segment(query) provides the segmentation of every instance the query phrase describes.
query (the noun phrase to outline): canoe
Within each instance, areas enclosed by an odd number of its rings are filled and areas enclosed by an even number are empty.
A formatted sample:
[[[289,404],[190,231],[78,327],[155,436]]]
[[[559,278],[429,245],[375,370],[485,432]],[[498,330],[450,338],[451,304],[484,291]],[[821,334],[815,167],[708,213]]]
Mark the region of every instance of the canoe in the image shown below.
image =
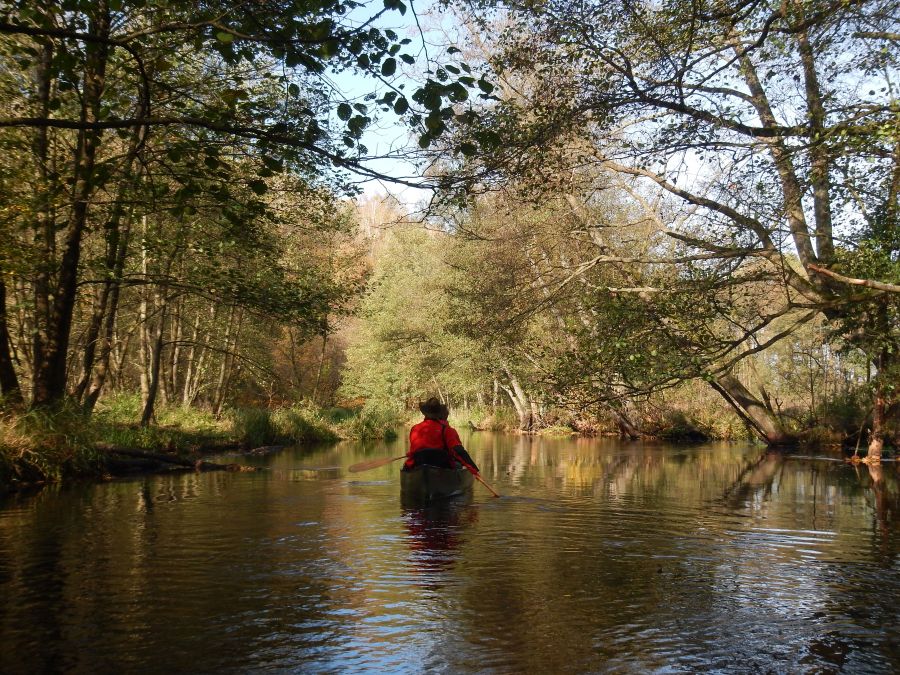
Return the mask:
[[[473,474],[465,468],[451,469],[426,465],[421,465],[410,470],[401,470],[401,493],[404,498],[425,501],[440,499],[461,495],[472,489],[474,481]]]

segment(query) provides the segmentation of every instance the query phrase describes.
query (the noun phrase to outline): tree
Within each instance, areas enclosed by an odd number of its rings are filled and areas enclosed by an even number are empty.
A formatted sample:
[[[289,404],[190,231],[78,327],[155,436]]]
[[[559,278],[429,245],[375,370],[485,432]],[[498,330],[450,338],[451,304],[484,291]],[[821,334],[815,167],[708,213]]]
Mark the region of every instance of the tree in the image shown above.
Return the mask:
[[[853,344],[870,355],[877,370],[871,456],[877,461],[883,439],[883,414],[891,400],[900,336],[897,319],[900,290],[896,242],[900,165],[900,130],[895,78],[898,53],[896,12],[892,2],[866,0],[857,3],[795,2],[685,3],[673,0],[659,4],[550,2],[503,4],[502,21],[491,25],[496,49],[490,63],[506,95],[481,114],[459,117],[448,165],[459,170],[447,183],[488,189],[512,178],[536,194],[561,187],[552,177],[593,166],[596,175],[614,176],[617,187],[659,220],[660,230],[673,244],[649,251],[645,261],[704,267],[720,279],[775,284],[781,289],[779,304],[732,339],[737,347],[726,359],[705,360],[711,380],[771,443],[786,440],[769,408],[728,373],[736,357],[759,349],[758,337],[775,318],[794,313],[799,324],[820,312]],[[464,144],[481,148],[474,161],[458,162]],[[708,274],[698,277],[698,293],[709,283]],[[494,3],[471,3],[482,10]]]
[[[362,298],[358,314],[359,322],[355,337],[348,351],[348,361],[342,388],[347,396],[359,396],[384,404],[397,401],[420,400],[428,394],[458,401],[482,388],[488,380],[483,368],[484,363],[477,344],[453,330],[455,320],[447,303],[447,289],[451,284],[452,271],[446,263],[453,240],[445,233],[428,231],[417,225],[397,225],[386,237],[378,252],[366,294]]]
[[[88,349],[97,343],[104,317],[114,313],[114,289],[136,199],[145,199],[140,210],[151,213],[163,200],[171,215],[189,215],[198,194],[220,203],[223,215],[238,222],[245,207],[229,209],[230,183],[238,179],[249,192],[261,197],[267,190],[266,178],[283,171],[303,178],[307,185],[332,191],[350,188],[344,168],[367,176],[378,175],[363,164],[368,150],[359,142],[376,109],[403,115],[433,137],[440,132],[448,101],[463,101],[474,82],[453,78],[429,79],[407,97],[396,78],[398,63],[416,61],[404,48],[410,41],[373,24],[383,13],[408,10],[404,1],[392,0],[370,11],[354,0],[281,0],[259,4],[220,0],[209,3],[100,0],[31,0],[6,4],[0,12],[2,88],[6,94],[0,116],[4,145],[14,148],[28,178],[20,192],[7,195],[4,207],[15,208],[12,227],[35,261],[27,274],[29,355],[32,406],[57,404],[67,393],[70,343],[86,240],[100,230],[106,239],[105,265],[109,274],[96,298]],[[328,73],[351,69],[370,75],[386,92],[363,101],[344,100],[332,90]],[[0,308],[0,373],[4,392],[19,390],[10,377],[3,330],[8,320],[5,303]],[[248,159],[256,175],[230,172],[236,155]],[[4,285],[8,279],[9,255],[0,258]],[[172,191],[166,197],[156,190],[163,185]]]

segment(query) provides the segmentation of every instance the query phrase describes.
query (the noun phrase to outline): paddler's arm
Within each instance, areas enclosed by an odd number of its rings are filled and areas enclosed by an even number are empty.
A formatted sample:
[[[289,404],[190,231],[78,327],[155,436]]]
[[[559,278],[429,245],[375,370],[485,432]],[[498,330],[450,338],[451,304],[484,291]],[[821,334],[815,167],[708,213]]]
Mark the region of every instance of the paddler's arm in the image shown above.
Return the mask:
[[[480,470],[475,462],[469,454],[461,444],[452,447],[451,449],[462,461],[466,463],[474,469],[476,473],[480,473]]]

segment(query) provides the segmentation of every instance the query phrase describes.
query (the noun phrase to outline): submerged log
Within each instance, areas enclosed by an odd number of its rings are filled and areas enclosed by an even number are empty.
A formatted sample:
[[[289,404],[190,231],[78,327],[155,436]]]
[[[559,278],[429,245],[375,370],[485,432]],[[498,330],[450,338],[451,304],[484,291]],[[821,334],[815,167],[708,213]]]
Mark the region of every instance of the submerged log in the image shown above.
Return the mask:
[[[195,460],[179,456],[152,452],[140,449],[130,448],[123,448],[105,445],[97,447],[110,455],[118,455],[132,459],[126,464],[120,459],[112,458],[112,468],[129,468],[139,470],[151,470],[160,464],[177,466],[186,469],[192,469],[198,471],[218,471],[251,472],[260,470],[259,468],[233,463],[221,464],[201,459]]]
[[[99,445],[97,448],[109,454],[115,454],[123,456],[171,464],[186,467],[194,467],[196,462],[179,456],[152,452],[140,449],[119,447],[106,445]]]

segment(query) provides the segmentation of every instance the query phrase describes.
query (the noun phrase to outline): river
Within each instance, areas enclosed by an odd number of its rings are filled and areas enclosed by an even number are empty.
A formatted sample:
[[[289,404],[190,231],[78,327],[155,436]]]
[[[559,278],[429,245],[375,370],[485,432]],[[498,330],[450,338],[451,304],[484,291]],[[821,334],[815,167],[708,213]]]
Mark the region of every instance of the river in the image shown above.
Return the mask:
[[[268,468],[258,473],[187,473],[65,486],[0,501],[0,672],[359,672],[538,673],[813,672],[886,673],[900,671],[900,503],[897,466],[889,462],[877,473],[831,460],[776,456],[751,445],[672,446],[580,438],[549,439],[475,433],[463,438],[499,499],[477,484],[471,498],[427,508],[403,508],[399,496],[398,463],[357,475],[345,471],[355,461],[403,454],[403,444],[343,444],[317,449],[290,449],[252,461]]]

